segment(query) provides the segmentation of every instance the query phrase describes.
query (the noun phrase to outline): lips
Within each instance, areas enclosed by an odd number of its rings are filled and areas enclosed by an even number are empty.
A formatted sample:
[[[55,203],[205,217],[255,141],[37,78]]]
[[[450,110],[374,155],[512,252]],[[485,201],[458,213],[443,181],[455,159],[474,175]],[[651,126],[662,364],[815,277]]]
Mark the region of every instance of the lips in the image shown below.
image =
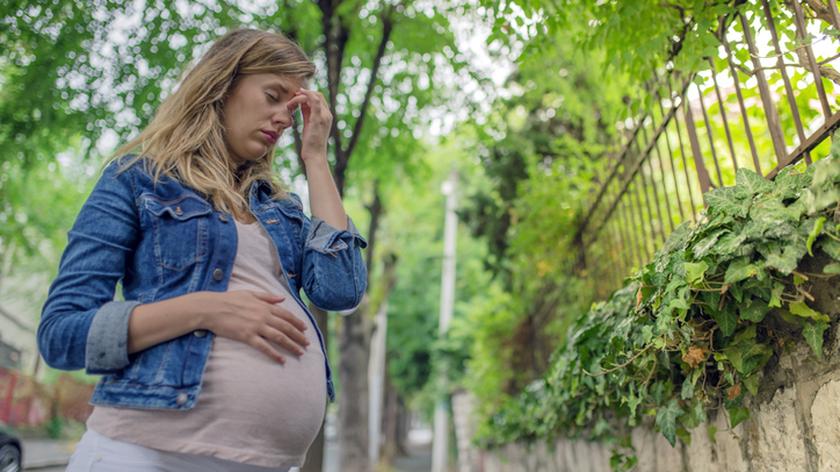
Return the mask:
[[[279,134],[273,131],[267,130],[260,130],[261,133],[269,144],[275,144],[279,136]]]

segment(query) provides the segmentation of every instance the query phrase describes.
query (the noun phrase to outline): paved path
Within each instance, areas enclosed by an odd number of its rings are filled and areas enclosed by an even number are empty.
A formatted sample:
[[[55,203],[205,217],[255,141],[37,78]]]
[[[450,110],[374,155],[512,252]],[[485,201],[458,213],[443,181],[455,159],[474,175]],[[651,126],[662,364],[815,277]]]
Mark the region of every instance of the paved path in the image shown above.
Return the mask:
[[[24,470],[63,470],[75,448],[76,441],[41,439],[23,439]]]
[[[29,470],[41,472],[63,472],[67,463],[75,448],[76,441],[40,439],[26,439],[24,443],[24,470]],[[392,472],[428,472],[431,468],[431,446],[427,443],[413,444],[409,443],[410,455],[406,457],[401,457],[396,459]],[[335,441],[326,441],[324,472],[340,472],[338,465],[338,447]]]

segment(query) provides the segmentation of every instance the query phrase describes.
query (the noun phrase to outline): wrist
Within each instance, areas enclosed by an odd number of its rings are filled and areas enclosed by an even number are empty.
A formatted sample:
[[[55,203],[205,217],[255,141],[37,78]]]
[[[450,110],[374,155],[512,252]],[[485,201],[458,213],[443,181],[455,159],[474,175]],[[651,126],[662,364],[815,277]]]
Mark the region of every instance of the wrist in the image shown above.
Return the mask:
[[[191,318],[192,322],[192,330],[203,329],[213,331],[214,327],[214,322],[213,311],[208,308],[213,301],[209,300],[213,295],[213,292],[205,291],[201,291],[188,294],[185,299],[187,311],[192,314]]]
[[[329,166],[326,149],[320,152],[312,152],[303,150],[301,154],[301,158],[305,167],[307,171],[314,168],[325,168],[329,169]]]

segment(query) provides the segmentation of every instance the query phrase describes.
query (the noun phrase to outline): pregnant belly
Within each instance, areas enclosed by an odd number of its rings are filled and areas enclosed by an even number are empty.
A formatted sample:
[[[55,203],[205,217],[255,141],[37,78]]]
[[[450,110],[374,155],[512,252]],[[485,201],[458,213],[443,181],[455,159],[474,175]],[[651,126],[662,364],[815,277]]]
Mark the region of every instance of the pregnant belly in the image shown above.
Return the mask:
[[[286,360],[285,364],[280,364],[248,345],[222,337],[215,337],[213,348],[203,378],[203,384],[196,409],[212,413],[214,435],[221,430],[228,438],[238,434],[243,442],[261,441],[263,447],[268,447],[289,455],[303,454],[315,438],[323,421],[326,402],[326,393],[324,360],[317,339],[312,340],[302,356],[297,357],[280,348]]]

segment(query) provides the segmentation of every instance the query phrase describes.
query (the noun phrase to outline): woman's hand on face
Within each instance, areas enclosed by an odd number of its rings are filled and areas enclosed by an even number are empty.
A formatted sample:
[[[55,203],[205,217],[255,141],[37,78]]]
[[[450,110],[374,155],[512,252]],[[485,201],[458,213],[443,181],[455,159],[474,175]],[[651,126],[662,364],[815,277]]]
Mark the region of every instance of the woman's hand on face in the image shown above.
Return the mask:
[[[287,103],[287,107],[292,114],[299,105],[303,118],[302,147],[301,156],[304,161],[312,159],[327,159],[327,145],[333,120],[333,116],[323,95],[319,92],[303,89],[299,89]]]
[[[263,292],[245,290],[224,292],[201,292],[205,318],[204,326],[216,335],[242,342],[255,348],[280,363],[285,363],[284,356],[270,343],[272,342],[299,356],[303,354],[304,350],[309,344],[303,332],[307,329],[306,323],[276,304],[281,302],[286,298]]]

